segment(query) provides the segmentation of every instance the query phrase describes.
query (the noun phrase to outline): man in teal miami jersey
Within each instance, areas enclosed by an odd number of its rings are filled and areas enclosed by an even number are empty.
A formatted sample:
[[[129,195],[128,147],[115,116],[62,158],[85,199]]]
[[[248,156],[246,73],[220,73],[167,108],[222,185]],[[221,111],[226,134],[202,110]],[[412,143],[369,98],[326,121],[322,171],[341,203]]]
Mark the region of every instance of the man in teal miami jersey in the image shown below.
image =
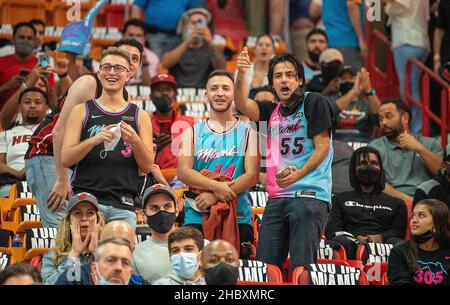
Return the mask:
[[[281,267],[289,252],[291,260],[291,270],[298,266],[315,263],[317,259],[317,251],[328,217],[331,205],[331,167],[333,152],[331,141],[332,114],[327,102],[320,94],[303,92],[304,72],[303,67],[292,54],[280,54],[271,59],[269,64],[268,81],[276,96],[276,103],[262,101],[256,102],[247,98],[245,90],[245,73],[250,63],[246,47],[237,60],[238,70],[235,101],[237,109],[253,121],[262,123],[267,121],[267,189],[269,196],[260,228],[257,255],[257,259]]]
[[[260,158],[258,153],[257,134],[255,130],[251,129],[250,124],[234,117],[231,106],[234,96],[234,84],[232,75],[226,71],[216,70],[211,73],[207,81],[206,94],[210,107],[210,117],[183,132],[181,152],[179,157],[177,174],[180,180],[191,187],[206,190],[195,199],[198,210],[204,210],[213,205],[219,200],[228,202],[238,197],[237,216],[241,247],[241,257],[246,257],[245,244],[253,242],[253,234],[251,206],[248,194],[248,189],[255,185],[258,181]],[[185,207],[185,216],[184,225],[192,226],[202,230],[202,213],[195,210],[187,203]],[[218,182],[199,174],[202,169],[222,174],[231,178],[232,182]]]

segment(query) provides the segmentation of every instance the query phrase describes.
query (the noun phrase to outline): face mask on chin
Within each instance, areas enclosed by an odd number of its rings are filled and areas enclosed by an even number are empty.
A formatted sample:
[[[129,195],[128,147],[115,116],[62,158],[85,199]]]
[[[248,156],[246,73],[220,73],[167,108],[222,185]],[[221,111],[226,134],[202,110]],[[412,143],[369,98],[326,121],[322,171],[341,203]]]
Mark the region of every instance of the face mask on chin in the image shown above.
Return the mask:
[[[112,285],[121,285],[119,284],[118,284],[110,282],[103,277],[100,273],[99,270],[99,266],[97,262],[94,264],[96,264],[97,270],[97,274],[95,276],[97,283],[97,285],[103,285],[107,286]],[[124,285],[128,285],[128,282],[124,284]]]
[[[421,234],[417,235],[411,235],[413,240],[417,243],[420,244],[427,242],[429,240],[434,237],[435,233],[434,229],[430,230],[429,230]]]

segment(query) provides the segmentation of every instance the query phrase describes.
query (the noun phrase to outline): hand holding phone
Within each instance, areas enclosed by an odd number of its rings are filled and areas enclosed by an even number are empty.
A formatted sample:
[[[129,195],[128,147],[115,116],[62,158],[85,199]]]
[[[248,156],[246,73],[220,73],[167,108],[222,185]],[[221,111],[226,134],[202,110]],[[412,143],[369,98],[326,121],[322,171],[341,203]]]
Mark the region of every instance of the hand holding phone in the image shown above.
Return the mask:
[[[20,69],[19,75],[26,78],[28,76],[30,72],[30,70],[28,69]]]
[[[291,171],[290,167],[287,167],[283,169],[276,173],[276,177],[277,179],[281,179],[287,177],[291,172]]]

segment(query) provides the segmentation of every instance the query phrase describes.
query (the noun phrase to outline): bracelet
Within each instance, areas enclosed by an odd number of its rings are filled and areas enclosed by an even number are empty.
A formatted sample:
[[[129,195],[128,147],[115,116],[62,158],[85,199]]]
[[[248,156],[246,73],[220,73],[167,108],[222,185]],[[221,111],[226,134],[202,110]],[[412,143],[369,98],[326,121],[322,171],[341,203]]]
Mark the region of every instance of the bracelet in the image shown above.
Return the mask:
[[[371,96],[376,95],[376,91],[374,88],[370,90],[369,91],[364,93],[366,97],[367,97]]]
[[[61,79],[66,77],[67,75],[68,77],[68,72],[65,73],[61,75],[59,75],[57,76]]]

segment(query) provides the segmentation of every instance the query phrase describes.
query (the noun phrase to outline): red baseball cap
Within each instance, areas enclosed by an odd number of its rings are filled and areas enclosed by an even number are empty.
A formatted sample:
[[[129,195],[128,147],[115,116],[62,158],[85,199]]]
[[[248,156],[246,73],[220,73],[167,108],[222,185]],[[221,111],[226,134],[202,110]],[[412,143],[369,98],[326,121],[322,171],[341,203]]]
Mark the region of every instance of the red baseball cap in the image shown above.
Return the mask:
[[[159,83],[164,82],[168,83],[173,84],[176,89],[177,85],[175,78],[173,76],[169,74],[165,74],[161,73],[162,74],[158,74],[151,78],[151,84],[150,86],[152,87]]]

